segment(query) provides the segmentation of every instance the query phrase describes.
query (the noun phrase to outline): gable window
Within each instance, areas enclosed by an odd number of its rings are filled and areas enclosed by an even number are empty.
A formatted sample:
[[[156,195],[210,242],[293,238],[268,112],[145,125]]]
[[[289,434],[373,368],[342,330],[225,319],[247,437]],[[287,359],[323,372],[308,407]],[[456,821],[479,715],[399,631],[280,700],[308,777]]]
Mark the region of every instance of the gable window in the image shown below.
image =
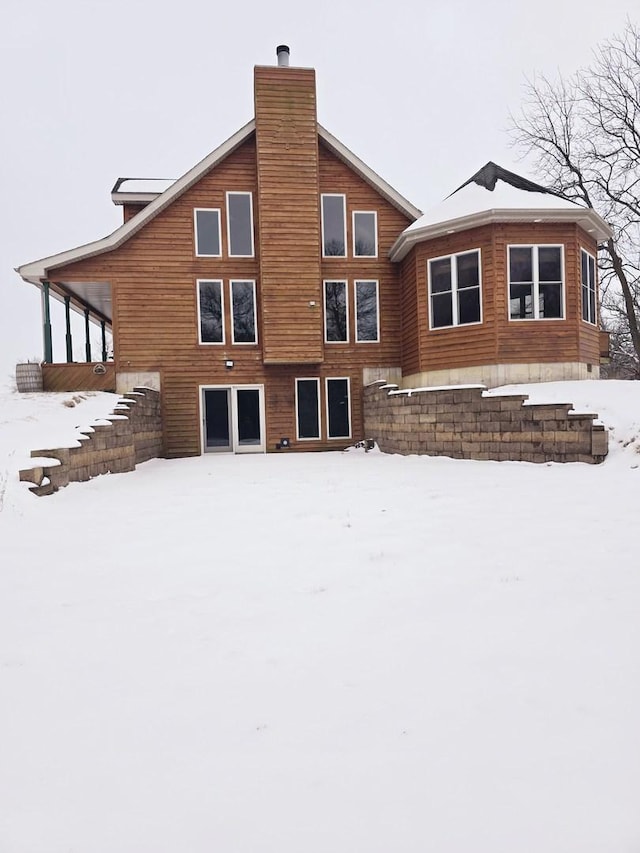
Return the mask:
[[[563,272],[563,247],[559,245],[533,245],[529,246],[508,246],[510,319],[515,320],[542,319],[562,319],[564,315]]]
[[[252,194],[248,192],[230,192],[226,193],[228,252],[230,257],[254,257],[253,219],[252,210]]]
[[[345,213],[346,197],[342,194],[322,194],[321,199],[323,257],[337,256],[346,257],[346,217]]]
[[[581,250],[581,280],[582,302],[582,317],[585,321],[593,324],[597,324],[596,291],[596,273],[595,258],[584,250]]]
[[[432,329],[477,323],[481,322],[480,249],[467,252],[429,260],[430,328]]]
[[[257,343],[255,313],[255,282],[251,280],[233,280],[230,282],[232,317],[232,340],[234,344],[253,344]]]
[[[205,280],[197,280],[200,343],[209,344],[224,344],[223,300],[223,292],[222,281],[216,280],[211,281]]]
[[[374,280],[363,280],[354,282],[355,296],[356,330],[356,342],[379,342],[378,282]]]
[[[296,380],[296,402],[297,436],[299,440],[320,439],[319,395],[319,379],[315,378]]]
[[[220,214],[220,209],[194,209],[194,216],[196,256],[215,257],[221,257],[221,249]]]
[[[350,391],[348,378],[326,378],[327,431],[328,439],[339,438],[349,438],[351,434],[350,421]]]
[[[353,211],[353,253],[354,257],[377,257],[377,215],[375,211],[371,212]]]
[[[325,332],[325,342],[332,343],[343,343],[348,342],[347,286],[347,281],[324,281]]]

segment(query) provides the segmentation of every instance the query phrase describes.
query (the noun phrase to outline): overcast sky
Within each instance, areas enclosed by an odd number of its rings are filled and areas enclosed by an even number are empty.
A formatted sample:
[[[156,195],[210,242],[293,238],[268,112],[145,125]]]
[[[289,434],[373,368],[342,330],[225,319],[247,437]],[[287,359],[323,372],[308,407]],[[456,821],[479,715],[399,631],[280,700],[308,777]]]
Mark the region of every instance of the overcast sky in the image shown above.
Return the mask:
[[[285,43],[291,46],[291,64],[317,68],[318,120],[421,210],[429,209],[490,159],[509,166],[517,160],[506,133],[509,112],[518,112],[525,77],[535,72],[568,74],[588,62],[597,43],[620,31],[635,5],[626,0],[545,0],[526,4],[504,0],[343,1],[308,4],[299,0],[251,0],[223,3],[218,0],[54,0],[2,0],[0,7],[0,177],[3,196],[0,250],[0,382],[4,383],[16,361],[43,356],[38,289],[21,281],[13,267],[107,235],[121,223],[121,210],[110,203],[110,190],[117,176],[179,177],[253,116],[253,65],[275,63],[275,45]],[[53,319],[58,333],[54,357],[62,357],[63,320],[58,311]]]

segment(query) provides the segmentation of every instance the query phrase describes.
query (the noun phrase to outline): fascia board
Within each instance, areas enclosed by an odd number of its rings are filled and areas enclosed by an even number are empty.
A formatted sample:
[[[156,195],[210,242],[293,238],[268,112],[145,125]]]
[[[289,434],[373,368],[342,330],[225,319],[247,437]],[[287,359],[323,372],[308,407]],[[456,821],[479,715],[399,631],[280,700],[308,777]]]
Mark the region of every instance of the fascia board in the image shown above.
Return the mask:
[[[255,131],[255,120],[252,120],[228,139],[151,202],[138,214],[106,237],[60,253],[28,263],[16,268],[16,272],[26,281],[36,284],[47,279],[49,270],[118,248],[145,225],[194,184],[206,173],[241,145]]]
[[[361,175],[361,177],[410,219],[416,221],[423,213],[399,193],[327,130],[318,124],[318,135],[339,157]]]
[[[492,209],[441,222],[428,224],[416,230],[407,229],[401,234],[392,247],[389,253],[390,260],[396,262],[401,261],[415,244],[451,233],[463,231],[489,224],[504,222],[532,223],[537,222],[558,223],[567,222],[579,224],[595,237],[598,243],[605,241],[612,236],[612,228],[591,208],[581,208],[562,210],[538,209],[530,208],[526,209]]]

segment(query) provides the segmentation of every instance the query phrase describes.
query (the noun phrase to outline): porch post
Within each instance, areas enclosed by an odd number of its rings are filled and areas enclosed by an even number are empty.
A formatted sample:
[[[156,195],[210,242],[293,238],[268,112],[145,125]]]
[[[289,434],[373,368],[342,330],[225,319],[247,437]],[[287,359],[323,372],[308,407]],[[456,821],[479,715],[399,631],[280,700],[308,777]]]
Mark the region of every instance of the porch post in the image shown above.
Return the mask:
[[[71,333],[70,306],[70,296],[65,295],[64,299],[65,307],[66,335],[66,353],[67,363],[73,362],[72,334]]]
[[[107,361],[107,356],[106,333],[106,324],[104,320],[102,320],[101,323],[102,347],[102,361],[105,362]]]
[[[43,337],[44,363],[52,363],[53,359],[52,346],[52,333],[50,313],[50,292],[49,294],[50,284],[47,280],[42,282],[42,302],[43,324]]]
[[[86,361],[91,363],[92,359],[90,337],[89,309],[85,308],[84,312],[85,324],[85,347]]]

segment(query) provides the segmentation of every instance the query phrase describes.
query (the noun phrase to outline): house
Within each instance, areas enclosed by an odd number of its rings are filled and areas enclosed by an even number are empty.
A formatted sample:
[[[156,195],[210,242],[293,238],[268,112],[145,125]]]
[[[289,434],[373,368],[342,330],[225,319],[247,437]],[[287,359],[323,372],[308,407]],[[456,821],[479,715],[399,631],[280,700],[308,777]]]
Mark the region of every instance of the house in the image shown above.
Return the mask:
[[[408,387],[477,382],[493,385],[516,381],[597,377],[600,359],[596,264],[597,243],[611,235],[608,226],[595,212],[578,206],[490,162],[432,212],[424,215],[317,122],[315,70],[289,67],[287,47],[279,47],[277,66],[255,68],[255,118],[175,182],[118,179],[111,197],[123,210],[123,225],[106,238],[20,267],[20,275],[43,291],[45,347],[45,387],[66,388],[71,383],[126,391],[141,384],[161,391],[164,455],[174,457],[213,451],[261,452],[290,447],[299,450],[339,449],[363,437],[363,387],[380,378]],[[69,310],[78,310],[113,335],[114,363],[93,363],[87,334],[87,365],[52,362],[49,298],[64,300],[67,314],[67,362],[71,361]]]

